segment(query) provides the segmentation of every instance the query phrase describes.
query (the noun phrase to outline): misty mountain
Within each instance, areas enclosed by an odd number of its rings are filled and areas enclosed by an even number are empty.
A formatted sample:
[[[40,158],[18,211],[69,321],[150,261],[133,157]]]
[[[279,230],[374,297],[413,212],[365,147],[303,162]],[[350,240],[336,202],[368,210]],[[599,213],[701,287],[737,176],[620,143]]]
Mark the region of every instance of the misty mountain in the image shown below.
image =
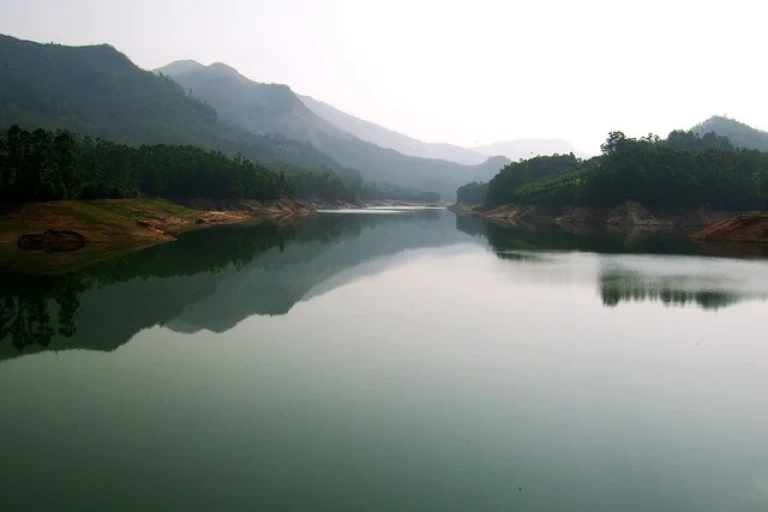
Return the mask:
[[[317,134],[323,133],[342,138],[352,138],[351,135],[318,117],[285,85],[257,83],[239,74],[237,70],[222,63],[215,63],[208,66],[190,60],[174,62],[154,71],[159,74],[170,77],[182,86],[191,97],[200,99],[215,108],[221,118],[247,130],[259,134],[279,133],[294,139],[311,142],[318,142]]]
[[[359,170],[364,177],[374,181],[394,183],[437,192],[448,198],[453,198],[457,186],[469,180],[478,179],[477,172],[487,173],[488,166],[496,166],[499,160],[493,160],[475,167],[442,160],[414,157],[365,141],[317,115],[286,85],[258,83],[245,77],[229,66],[219,63],[208,66],[192,66],[185,64],[174,63],[155,71],[165,76],[170,76],[192,96],[212,106],[224,120],[257,134],[276,133],[310,143],[344,166]]]
[[[338,163],[309,144],[274,135],[260,136],[222,122],[212,107],[190,96],[174,81],[140,69],[125,56],[109,45],[74,47],[52,44],[41,44],[0,35],[0,126],[7,127],[16,123],[28,128],[67,129],[87,135],[129,144],[189,144],[209,149],[217,149],[229,154],[240,153],[250,159],[264,163],[281,162],[303,167],[341,169]],[[177,63],[176,69],[192,69],[194,62]]]
[[[763,151],[768,151],[768,132],[753,128],[748,125],[727,117],[719,116],[713,116],[692,128],[696,134],[703,135],[709,132],[714,132],[718,135],[727,137],[735,146]]]
[[[410,137],[356,117],[339,110],[328,104],[308,96],[299,96],[303,103],[321,118],[365,141],[375,144],[381,147],[393,149],[406,155],[434,159],[440,159],[468,165],[480,164],[486,160],[486,155],[461,147],[449,144],[439,143],[427,143]]]
[[[464,164],[475,165],[486,162],[488,157],[503,156],[511,160],[542,155],[565,154],[576,151],[570,143],[561,139],[548,139],[526,138],[499,142],[492,144],[467,148],[444,143],[429,143],[421,141],[356,117],[341,111],[328,104],[308,96],[298,96],[318,116],[363,140],[398,151],[406,155],[451,161]]]
[[[557,154],[568,154],[575,151],[572,145],[567,141],[560,139],[541,139],[530,138],[526,139],[518,139],[499,142],[488,145],[477,146],[470,149],[485,156],[503,155],[514,161],[521,159],[530,158],[536,156],[545,156]]]

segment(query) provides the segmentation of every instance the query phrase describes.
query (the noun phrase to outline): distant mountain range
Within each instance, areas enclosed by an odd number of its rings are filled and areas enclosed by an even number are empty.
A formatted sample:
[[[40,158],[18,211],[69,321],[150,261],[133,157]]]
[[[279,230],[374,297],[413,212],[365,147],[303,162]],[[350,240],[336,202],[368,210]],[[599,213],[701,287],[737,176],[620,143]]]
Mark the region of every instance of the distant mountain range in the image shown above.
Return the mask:
[[[180,61],[155,70],[158,74],[170,77],[179,84],[192,96],[215,108],[221,118],[237,127],[258,134],[276,133],[310,144],[327,154],[342,166],[359,170],[364,178],[440,192],[444,197],[453,197],[456,187],[468,181],[486,179],[496,174],[509,160],[505,158],[491,158],[478,154],[473,157],[474,165],[465,165],[452,161],[406,155],[392,148],[383,146],[360,137],[361,133],[367,137],[372,133],[390,133],[395,138],[403,136],[345,114],[330,106],[297,96],[287,85],[259,83],[246,78],[233,68],[219,62],[206,66],[192,61]],[[410,139],[416,145],[429,146],[428,144]]]
[[[278,135],[259,136],[220,121],[215,109],[187,95],[181,87],[171,80],[140,69],[125,56],[109,45],[70,47],[53,44],[40,44],[0,35],[0,128],[18,124],[29,128],[68,129],[82,134],[128,144],[166,143],[195,145],[203,148],[218,149],[230,154],[238,153],[265,164],[282,162],[301,167],[343,169],[338,163],[312,146]]]
[[[469,148],[424,142],[358,118],[315,99],[297,95],[287,85],[257,83],[222,62],[206,66],[192,60],[177,61],[152,73],[141,69],[110,45],[78,47],[37,43],[0,35],[0,128],[13,124],[50,129],[66,128],[83,134],[131,144],[158,143],[189,144],[244,156],[267,165],[279,164],[310,169],[330,169],[347,175],[359,172],[367,180],[391,183],[443,194],[444,199],[453,199],[456,187],[472,180],[488,180],[511,160],[546,154],[573,152],[572,146],[562,139],[522,139]],[[713,117],[693,128],[698,133],[714,131],[742,147],[768,150],[768,134],[726,117]]]
[[[445,160],[468,165],[476,165],[485,161],[488,156],[496,156],[502,154],[487,155],[465,148],[449,144],[437,143],[427,143],[407,136],[343,112],[328,104],[308,96],[299,96],[305,105],[321,118],[359,138],[384,148],[390,148],[406,155],[424,158]]]
[[[383,147],[390,148],[407,155],[433,159],[440,159],[470,165],[476,165],[486,161],[488,157],[502,156],[512,160],[538,155],[567,154],[575,151],[571,144],[561,139],[521,139],[499,142],[489,145],[471,147],[467,148],[444,143],[430,143],[424,142],[361,119],[341,111],[328,104],[308,96],[298,96],[316,115],[361,139]]]

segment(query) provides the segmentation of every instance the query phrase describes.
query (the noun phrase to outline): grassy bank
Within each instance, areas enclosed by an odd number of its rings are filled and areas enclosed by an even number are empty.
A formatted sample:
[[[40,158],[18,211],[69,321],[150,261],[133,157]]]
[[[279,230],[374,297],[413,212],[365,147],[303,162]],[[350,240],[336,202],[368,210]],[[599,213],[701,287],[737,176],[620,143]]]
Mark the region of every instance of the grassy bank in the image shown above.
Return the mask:
[[[287,221],[312,214],[314,209],[311,204],[288,200],[263,203],[253,202],[243,203],[238,211],[216,211],[191,208],[164,200],[150,199],[127,199],[123,200],[59,201],[0,205],[0,269],[36,273],[58,273],[68,271],[129,252],[172,240],[185,231],[221,224],[257,220]],[[86,241],[85,246],[75,251],[57,251],[55,247],[44,250],[23,250],[16,243],[22,235],[44,233],[48,230],[64,230],[78,234]]]

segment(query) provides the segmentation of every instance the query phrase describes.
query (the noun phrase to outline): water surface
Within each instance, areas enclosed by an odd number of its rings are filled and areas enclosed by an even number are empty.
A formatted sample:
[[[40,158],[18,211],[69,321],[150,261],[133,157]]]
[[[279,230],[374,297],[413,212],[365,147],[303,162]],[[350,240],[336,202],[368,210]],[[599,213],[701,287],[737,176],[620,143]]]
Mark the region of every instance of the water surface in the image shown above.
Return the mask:
[[[322,215],[291,227],[240,225],[191,232],[174,242],[60,277],[3,276],[0,316],[0,508],[7,510],[369,510],[768,511],[768,352],[764,330],[768,309],[768,263],[758,256],[696,245],[681,237],[529,231],[435,210],[384,213]]]

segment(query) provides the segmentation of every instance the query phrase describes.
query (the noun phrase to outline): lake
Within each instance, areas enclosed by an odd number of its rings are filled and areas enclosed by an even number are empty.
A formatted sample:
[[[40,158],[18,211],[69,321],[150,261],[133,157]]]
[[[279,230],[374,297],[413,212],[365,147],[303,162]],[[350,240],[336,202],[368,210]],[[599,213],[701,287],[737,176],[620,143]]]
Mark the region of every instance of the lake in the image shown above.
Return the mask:
[[[0,509],[10,510],[571,511],[768,511],[768,263],[759,247],[734,249],[698,245],[673,235],[594,233],[504,226],[442,210],[379,209],[360,213],[324,213],[291,226],[241,224],[191,232],[172,242],[61,276],[31,277],[3,274],[0,301]]]

